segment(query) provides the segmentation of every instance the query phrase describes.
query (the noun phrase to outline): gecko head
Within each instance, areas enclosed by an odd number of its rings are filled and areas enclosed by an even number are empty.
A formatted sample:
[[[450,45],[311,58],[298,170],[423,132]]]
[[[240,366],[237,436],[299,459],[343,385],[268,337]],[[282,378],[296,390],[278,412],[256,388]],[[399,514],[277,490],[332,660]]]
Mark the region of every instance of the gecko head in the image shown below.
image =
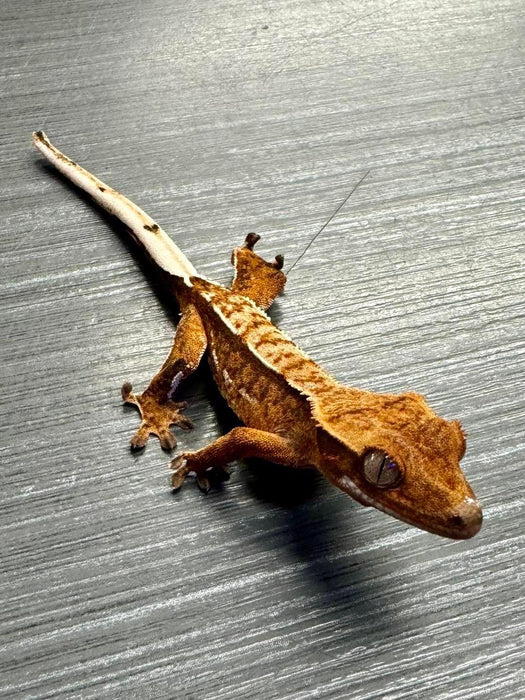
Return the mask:
[[[430,532],[455,539],[468,539],[479,531],[482,521],[481,508],[459,465],[466,448],[466,440],[459,421],[448,421],[436,415],[418,394],[410,393],[397,396],[373,395],[382,400],[378,406],[369,405],[360,412],[354,408],[347,413],[346,420],[320,427],[318,437],[321,464],[320,468],[333,483],[364,505],[373,506],[386,513]]]

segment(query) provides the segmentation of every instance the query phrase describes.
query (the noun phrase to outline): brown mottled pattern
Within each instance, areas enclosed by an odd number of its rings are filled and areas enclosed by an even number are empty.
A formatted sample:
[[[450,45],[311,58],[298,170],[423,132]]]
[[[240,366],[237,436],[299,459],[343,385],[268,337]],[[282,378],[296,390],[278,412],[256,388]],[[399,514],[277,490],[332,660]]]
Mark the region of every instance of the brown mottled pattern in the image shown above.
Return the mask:
[[[299,426],[303,431],[304,425],[311,424],[313,433],[314,426],[307,399],[298,392],[291,389],[282,376],[263,365],[254,365],[252,354],[240,338],[232,333],[214,313],[207,312],[205,323],[208,335],[210,365],[217,385],[230,406],[246,425],[289,437],[295,436]],[[305,437],[299,436],[302,442]]]
[[[457,429],[436,416],[421,395],[409,392],[399,395],[373,393],[340,385],[308,357],[247,299],[206,281],[195,280],[195,290],[202,299],[197,304],[206,328],[211,327],[217,335],[214,345],[220,371],[216,371],[216,380],[229,403],[247,425],[264,426],[270,430],[280,430],[282,416],[287,414],[286,410],[274,410],[275,403],[285,402],[290,394],[290,387],[304,396],[310,411],[306,424],[317,425],[342,442],[355,453],[362,454],[369,446],[381,447],[391,454],[396,454],[400,448],[415,463],[420,460],[428,448],[430,460],[441,451],[440,443],[456,445]],[[257,396],[256,408],[244,398],[241,390],[257,392],[258,385],[261,389]],[[294,420],[287,427],[291,431],[300,421]],[[225,369],[230,380],[225,380],[221,373]],[[262,387],[272,387],[266,392]],[[225,332],[229,338],[224,342]],[[418,451],[413,446],[421,445]]]
[[[221,369],[226,369],[233,382],[227,386],[221,373],[216,373],[216,381],[231,406],[247,425],[259,426],[257,413],[239,394],[239,386],[244,388],[251,382],[274,384],[279,387],[279,396],[273,400],[282,402],[290,392],[290,387],[306,397],[311,425],[319,425],[359,453],[372,443],[375,435],[371,430],[381,412],[383,425],[388,424],[388,407],[392,407],[392,427],[399,427],[399,421],[406,422],[411,406],[399,396],[378,394],[342,386],[305,354],[271,322],[269,318],[247,299],[219,286],[203,280],[194,279],[194,288],[201,300],[196,302],[207,328],[211,326],[219,337],[225,333],[229,326],[227,343],[215,342],[215,348]],[[262,413],[262,425],[268,426],[265,410],[261,404],[258,408]],[[239,356],[232,352],[232,343],[241,348]],[[292,420],[289,429],[293,430],[298,423]],[[265,404],[274,402],[263,397]],[[283,378],[279,382],[273,373]],[[399,412],[399,401],[404,405]]]
[[[195,289],[202,294],[215,313],[223,317],[246,347],[251,347],[250,357],[251,361],[255,357],[261,365],[269,366],[283,377],[290,386],[312,398],[324,392],[330,392],[338,386],[333,378],[300,350],[291,340],[272,324],[268,317],[246,298],[233,294],[228,290],[203,280],[194,280]],[[203,312],[201,303],[198,308]]]
[[[429,421],[435,418],[435,414],[422,397],[414,393],[408,393],[397,395],[376,393],[338,385],[332,388],[329,394],[321,394],[316,400],[314,406],[314,414],[318,421],[333,435],[344,439],[346,444],[351,445],[356,452],[360,453],[369,445],[377,444],[379,432],[386,433],[390,432],[399,435],[413,434]]]

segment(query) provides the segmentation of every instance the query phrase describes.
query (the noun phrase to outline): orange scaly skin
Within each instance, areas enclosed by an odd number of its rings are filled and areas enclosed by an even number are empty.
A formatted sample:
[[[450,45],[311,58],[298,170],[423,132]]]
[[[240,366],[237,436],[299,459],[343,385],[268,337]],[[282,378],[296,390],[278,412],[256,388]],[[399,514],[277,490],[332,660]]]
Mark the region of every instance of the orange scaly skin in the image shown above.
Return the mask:
[[[244,246],[233,252],[236,275],[230,290],[197,276],[192,266],[162,231],[144,212],[55,149],[41,131],[33,136],[35,145],[60,171],[92,195],[95,200],[130,226],[132,235],[158,264],[180,305],[182,316],[169,357],[144,393],[136,396],[128,383],[123,386],[123,399],[139,406],[143,423],[132,439],[132,447],[144,447],[150,433],[157,434],[165,450],[177,444],[169,426],[192,427],[172,398],[180,381],[194,370],[207,350],[214,379],[226,400],[244,424],[197,452],[181,454],[173,460],[172,488],[180,488],[188,473],[195,472],[199,486],[207,492],[211,474],[227,478],[227,462],[244,457],[258,457],[286,465],[318,468],[331,482],[364,505],[370,505],[418,527],[440,535],[461,539],[471,537],[479,531],[482,519],[480,507],[459,466],[467,445],[459,421],[448,421],[436,415],[421,396],[415,393],[380,394],[340,385],[273,325],[264,312],[286,284],[280,255],[270,264],[252,252],[258,236],[249,233]]]

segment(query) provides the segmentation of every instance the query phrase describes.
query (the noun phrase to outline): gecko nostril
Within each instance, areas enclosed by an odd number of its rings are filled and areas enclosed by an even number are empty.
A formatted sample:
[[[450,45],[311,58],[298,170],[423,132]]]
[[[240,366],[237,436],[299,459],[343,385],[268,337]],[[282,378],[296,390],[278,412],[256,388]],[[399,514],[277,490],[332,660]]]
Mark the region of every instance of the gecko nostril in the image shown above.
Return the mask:
[[[448,517],[449,526],[454,529],[454,537],[467,538],[471,537],[479,531],[482,523],[482,512],[479,504],[475,499],[467,497],[464,501],[455,507],[453,514]]]

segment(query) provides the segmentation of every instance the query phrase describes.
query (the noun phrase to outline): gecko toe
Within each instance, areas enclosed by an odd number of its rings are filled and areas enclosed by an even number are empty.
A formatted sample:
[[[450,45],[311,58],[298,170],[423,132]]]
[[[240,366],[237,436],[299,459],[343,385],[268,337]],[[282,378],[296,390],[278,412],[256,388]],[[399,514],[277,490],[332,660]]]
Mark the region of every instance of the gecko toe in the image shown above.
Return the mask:
[[[211,485],[209,480],[207,476],[201,475],[197,475],[196,480],[196,482],[199,488],[202,492],[206,494],[209,492]]]
[[[147,425],[143,423],[136,432],[133,436],[130,441],[130,445],[132,450],[138,450],[143,449],[146,445],[149,439],[150,431]]]
[[[194,429],[194,425],[192,421],[188,418],[186,417],[181,415],[179,419],[176,423],[177,427],[178,427],[184,430],[190,430]]]
[[[171,480],[171,485],[172,489],[176,491],[180,489],[184,482],[186,478],[186,474],[182,472],[176,472],[172,475]]]
[[[284,256],[281,254],[279,254],[275,256],[275,260],[272,264],[277,270],[281,270],[283,268],[284,264]]]
[[[126,381],[121,388],[121,395],[124,402],[130,403],[137,404],[137,399],[136,395],[132,392],[132,384]]]
[[[176,439],[173,434],[169,429],[164,429],[166,430],[159,431],[158,435],[160,443],[162,448],[169,451],[175,448],[177,444]]]
[[[174,470],[171,479],[171,485],[174,490],[178,490],[182,485],[187,475],[189,470],[186,459],[182,453],[176,457],[171,463],[170,468]]]
[[[170,469],[177,471],[186,466],[187,462],[183,454],[179,454],[171,461],[170,465]]]
[[[255,245],[260,239],[260,235],[257,234],[253,232],[249,232],[251,233],[248,233],[245,239],[244,247],[250,249],[248,250],[253,250],[253,249]]]

